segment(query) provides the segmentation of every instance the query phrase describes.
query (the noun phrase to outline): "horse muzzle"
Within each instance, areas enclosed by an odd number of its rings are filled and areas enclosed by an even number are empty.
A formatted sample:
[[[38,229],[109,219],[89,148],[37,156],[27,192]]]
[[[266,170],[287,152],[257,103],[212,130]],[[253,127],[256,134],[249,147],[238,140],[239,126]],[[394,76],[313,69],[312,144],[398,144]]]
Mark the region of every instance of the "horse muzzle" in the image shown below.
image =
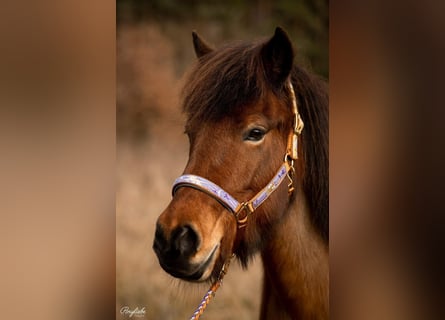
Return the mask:
[[[153,248],[158,258],[160,265],[165,271],[173,276],[184,280],[197,282],[206,280],[210,275],[214,265],[219,247],[218,243],[208,252],[199,252],[198,249],[200,247],[201,239],[197,232],[190,226],[181,226],[174,229],[168,237],[161,225],[157,224]]]

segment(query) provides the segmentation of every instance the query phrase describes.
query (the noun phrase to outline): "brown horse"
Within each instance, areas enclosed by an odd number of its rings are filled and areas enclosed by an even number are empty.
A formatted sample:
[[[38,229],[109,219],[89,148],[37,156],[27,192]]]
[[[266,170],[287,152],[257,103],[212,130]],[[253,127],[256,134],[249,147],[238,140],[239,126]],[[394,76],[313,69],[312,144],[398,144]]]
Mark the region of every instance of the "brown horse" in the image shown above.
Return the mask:
[[[245,269],[255,253],[261,253],[264,270],[261,319],[327,319],[329,311],[328,218],[328,96],[326,83],[295,65],[292,45],[287,35],[281,28],[277,28],[273,37],[263,42],[233,44],[215,51],[194,32],[193,41],[198,60],[183,89],[183,108],[187,117],[185,129],[190,141],[189,159],[182,177],[175,185],[173,199],[158,220],[153,247],[163,268],[173,276],[190,281],[215,280],[223,265],[234,253]],[[296,148],[299,142],[298,159],[289,152],[289,141]],[[304,121],[304,131],[296,130],[298,120]],[[292,110],[293,100],[298,104],[298,111]],[[259,197],[262,202],[257,207]]]

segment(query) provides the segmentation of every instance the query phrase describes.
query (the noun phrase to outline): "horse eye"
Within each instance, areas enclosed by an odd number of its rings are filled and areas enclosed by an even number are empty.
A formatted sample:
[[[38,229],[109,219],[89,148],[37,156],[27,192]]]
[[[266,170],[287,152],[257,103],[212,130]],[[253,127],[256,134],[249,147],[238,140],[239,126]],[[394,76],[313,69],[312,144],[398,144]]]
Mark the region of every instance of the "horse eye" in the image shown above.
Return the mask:
[[[259,141],[264,138],[265,133],[266,133],[264,129],[256,128],[252,129],[246,134],[244,140],[251,141],[255,141],[253,142]]]

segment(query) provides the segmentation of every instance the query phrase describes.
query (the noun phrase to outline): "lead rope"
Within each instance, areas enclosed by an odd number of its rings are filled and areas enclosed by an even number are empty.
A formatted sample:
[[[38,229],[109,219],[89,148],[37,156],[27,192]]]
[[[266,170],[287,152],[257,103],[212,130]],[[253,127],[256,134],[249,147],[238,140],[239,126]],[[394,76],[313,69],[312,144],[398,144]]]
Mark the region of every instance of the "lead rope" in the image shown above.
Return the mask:
[[[201,302],[196,310],[193,314],[190,320],[198,320],[205,310],[211,299],[215,296],[217,289],[221,286],[223,278],[227,272],[230,263],[235,256],[235,254],[232,254],[232,255],[224,264],[216,281],[212,284],[210,288],[204,296],[201,301]]]

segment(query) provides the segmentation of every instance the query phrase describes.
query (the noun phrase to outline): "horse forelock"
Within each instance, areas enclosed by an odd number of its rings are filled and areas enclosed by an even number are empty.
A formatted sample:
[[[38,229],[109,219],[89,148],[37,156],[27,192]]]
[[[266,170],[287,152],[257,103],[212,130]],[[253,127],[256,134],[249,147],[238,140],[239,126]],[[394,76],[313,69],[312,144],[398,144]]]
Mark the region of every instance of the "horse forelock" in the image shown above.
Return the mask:
[[[224,47],[214,51],[200,58],[190,74],[183,89],[183,109],[187,117],[187,124],[193,127],[195,122],[200,123],[204,121],[219,121],[224,117],[239,113],[241,107],[245,106],[259,100],[264,92],[264,80],[261,76],[260,59],[258,52],[259,50],[257,45],[253,43],[237,43],[239,44]]]
[[[242,42],[226,46],[202,56],[188,75],[182,92],[183,110],[187,118],[186,131],[195,131],[204,122],[216,122],[226,117],[235,116],[241,112],[241,108],[251,105],[263,98],[267,92],[272,91],[278,99],[288,99],[284,85],[282,91],[277,91],[267,82],[260,54],[262,42]],[[321,236],[327,243],[328,237],[329,220],[328,207],[328,99],[327,84],[316,76],[307,72],[302,68],[294,65],[291,73],[291,77],[297,97],[299,111],[305,124],[302,136],[303,160],[304,158],[303,188],[308,200],[312,222]]]

